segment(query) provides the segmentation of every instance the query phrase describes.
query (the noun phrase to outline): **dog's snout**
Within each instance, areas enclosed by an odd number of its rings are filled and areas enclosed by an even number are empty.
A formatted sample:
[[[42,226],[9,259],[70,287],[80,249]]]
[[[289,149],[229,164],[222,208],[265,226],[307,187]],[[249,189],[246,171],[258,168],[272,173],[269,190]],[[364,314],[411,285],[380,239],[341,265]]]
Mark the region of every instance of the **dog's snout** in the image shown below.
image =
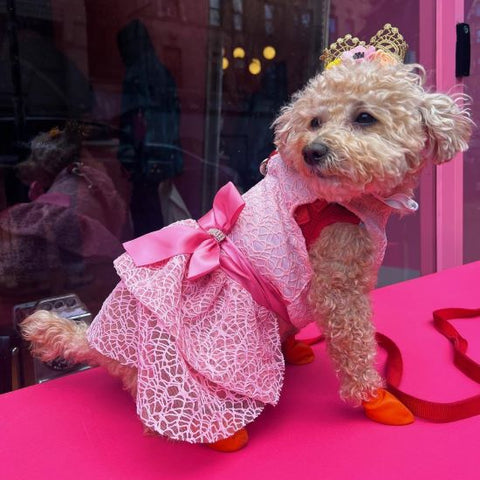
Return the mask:
[[[321,142],[312,142],[303,148],[302,152],[305,162],[310,165],[317,165],[321,163],[326,157],[329,152],[328,146]]]

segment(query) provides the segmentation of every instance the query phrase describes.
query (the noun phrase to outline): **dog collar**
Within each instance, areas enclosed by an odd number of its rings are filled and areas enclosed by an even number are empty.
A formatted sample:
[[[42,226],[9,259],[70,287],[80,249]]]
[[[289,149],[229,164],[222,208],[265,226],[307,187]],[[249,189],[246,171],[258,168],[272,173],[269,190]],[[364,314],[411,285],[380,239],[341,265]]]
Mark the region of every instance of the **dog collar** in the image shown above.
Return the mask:
[[[407,213],[412,213],[418,210],[419,204],[411,197],[405,194],[398,193],[386,198],[383,198],[377,195],[373,196],[386,205],[400,212]],[[271,157],[279,153],[275,149],[269,156],[262,161],[259,167],[260,173],[264,176],[266,176],[268,169],[268,163]]]

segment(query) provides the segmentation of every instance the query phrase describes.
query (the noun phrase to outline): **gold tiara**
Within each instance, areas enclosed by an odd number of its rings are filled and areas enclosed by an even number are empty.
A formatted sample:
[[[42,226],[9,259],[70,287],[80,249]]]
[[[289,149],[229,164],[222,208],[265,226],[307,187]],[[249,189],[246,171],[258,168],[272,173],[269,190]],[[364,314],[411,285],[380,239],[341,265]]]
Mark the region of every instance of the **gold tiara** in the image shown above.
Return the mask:
[[[380,50],[392,56],[396,60],[401,63],[403,62],[405,57],[408,46],[398,28],[392,26],[388,22],[384,27],[377,32],[370,40],[368,44],[349,34],[344,37],[340,38],[325,49],[319,59],[324,62],[325,67],[340,58],[342,54],[351,50],[359,46],[366,47],[373,47],[377,50]]]

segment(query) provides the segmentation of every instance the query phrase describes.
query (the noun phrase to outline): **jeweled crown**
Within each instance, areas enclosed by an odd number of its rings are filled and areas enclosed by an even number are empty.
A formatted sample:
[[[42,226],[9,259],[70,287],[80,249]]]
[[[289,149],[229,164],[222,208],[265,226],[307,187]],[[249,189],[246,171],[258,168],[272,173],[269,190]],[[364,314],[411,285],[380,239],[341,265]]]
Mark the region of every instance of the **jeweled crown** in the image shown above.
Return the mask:
[[[323,61],[325,66],[338,58],[345,52],[349,51],[358,46],[365,46],[367,42],[359,40],[357,37],[352,37],[352,35],[348,34],[347,35],[336,40],[336,42],[332,43],[329,48],[325,49],[320,57],[320,60]]]
[[[408,49],[408,45],[399,31],[397,27],[392,27],[392,25],[387,23],[384,27],[377,32],[370,40],[370,44],[376,48],[395,56],[399,62],[403,63],[406,53]]]
[[[340,38],[325,49],[319,59],[324,62],[325,67],[332,62],[340,58],[344,52],[348,52],[358,46],[365,46],[363,47],[373,46],[377,50],[381,50],[391,55],[400,63],[404,61],[408,46],[398,28],[388,23],[370,39],[368,44],[349,34],[344,37]]]

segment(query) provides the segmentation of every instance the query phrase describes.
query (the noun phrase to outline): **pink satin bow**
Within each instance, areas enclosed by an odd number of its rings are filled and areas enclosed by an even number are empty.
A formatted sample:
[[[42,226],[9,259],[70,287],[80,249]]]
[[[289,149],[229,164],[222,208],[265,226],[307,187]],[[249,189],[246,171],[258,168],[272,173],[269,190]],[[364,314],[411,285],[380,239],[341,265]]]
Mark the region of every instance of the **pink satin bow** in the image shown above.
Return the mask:
[[[249,261],[229,239],[226,235],[230,233],[245,205],[244,201],[233,184],[229,182],[217,192],[213,204],[213,208],[198,221],[199,228],[182,224],[174,224],[161,230],[150,233],[124,244],[124,248],[132,258],[136,266],[144,266],[156,263],[180,254],[191,254],[188,270],[187,278],[193,280],[209,273],[219,267],[223,268],[231,277],[242,285],[250,292],[255,301],[278,314],[282,318],[288,321],[288,312],[282,297],[274,286],[259,277]]]
[[[213,204],[213,208],[198,221],[200,228],[196,228],[185,225],[175,224],[158,231],[150,233],[124,244],[124,248],[130,255],[137,266],[143,266],[159,262],[179,254],[191,254],[187,278],[194,279],[209,273],[220,266],[220,244],[231,230],[244,207],[245,203],[233,184],[229,182],[217,192]]]

